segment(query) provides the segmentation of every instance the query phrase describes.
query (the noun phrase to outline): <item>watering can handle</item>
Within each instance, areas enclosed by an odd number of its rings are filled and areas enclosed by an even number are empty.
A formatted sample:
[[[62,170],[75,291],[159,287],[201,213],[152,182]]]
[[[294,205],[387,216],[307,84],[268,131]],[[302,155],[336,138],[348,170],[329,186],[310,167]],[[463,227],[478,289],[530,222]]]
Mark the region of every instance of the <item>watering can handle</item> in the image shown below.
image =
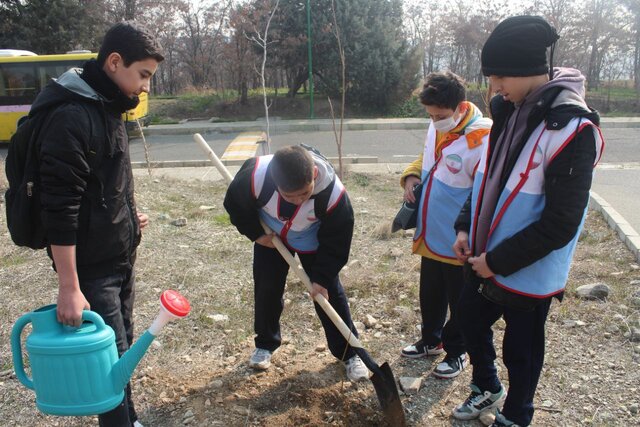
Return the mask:
[[[103,319],[100,315],[95,312],[87,310],[83,310],[82,315],[82,319],[86,321],[93,323],[96,327],[97,332],[106,328],[106,325]]]
[[[24,369],[24,365],[21,341],[21,335],[22,331],[27,324],[31,322],[31,313],[27,313],[20,317],[13,326],[11,336],[11,341],[13,364],[17,379],[26,387],[33,390],[34,388],[32,379],[28,377]]]

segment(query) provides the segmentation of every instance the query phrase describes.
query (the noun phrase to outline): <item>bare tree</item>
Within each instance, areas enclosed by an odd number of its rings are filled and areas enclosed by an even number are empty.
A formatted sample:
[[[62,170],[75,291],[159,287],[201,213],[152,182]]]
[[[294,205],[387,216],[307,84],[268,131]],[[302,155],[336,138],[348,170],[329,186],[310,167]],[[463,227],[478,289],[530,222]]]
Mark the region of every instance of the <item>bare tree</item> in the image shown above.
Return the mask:
[[[270,153],[270,134],[269,111],[269,107],[266,89],[265,70],[267,60],[268,36],[269,28],[274,15],[278,8],[280,0],[276,0],[275,4],[269,15],[265,26],[264,33],[261,32],[254,28],[254,33],[249,38],[261,48],[262,52],[262,59],[260,71],[257,71],[260,77],[263,95],[263,100],[265,112],[266,128],[266,141],[267,153]]]
[[[343,47],[340,33],[340,29],[337,22],[335,3],[335,0],[331,0],[331,4],[333,23],[333,33],[337,41],[338,48],[341,64],[341,103],[340,118],[339,131],[336,130],[335,116],[332,103],[329,97],[329,103],[331,111],[334,135],[336,140],[338,155],[338,164],[339,162],[338,175],[341,180],[344,172],[343,163],[343,154],[342,150],[343,144],[343,127],[345,106],[346,94],[346,63],[345,52]]]

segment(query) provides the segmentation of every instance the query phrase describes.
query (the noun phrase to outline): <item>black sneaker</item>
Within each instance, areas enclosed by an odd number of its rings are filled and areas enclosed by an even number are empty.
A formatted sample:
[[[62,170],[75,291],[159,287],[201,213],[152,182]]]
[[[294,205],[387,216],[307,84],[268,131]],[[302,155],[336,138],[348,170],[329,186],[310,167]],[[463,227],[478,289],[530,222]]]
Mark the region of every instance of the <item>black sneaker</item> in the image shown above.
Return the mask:
[[[461,355],[456,357],[447,357],[434,369],[433,373],[435,377],[446,379],[457,377],[462,371],[467,364],[467,356],[465,352]]]
[[[401,354],[402,356],[410,358],[418,358],[435,355],[438,355],[444,352],[442,343],[433,346],[425,345],[421,339],[417,342],[402,349]]]

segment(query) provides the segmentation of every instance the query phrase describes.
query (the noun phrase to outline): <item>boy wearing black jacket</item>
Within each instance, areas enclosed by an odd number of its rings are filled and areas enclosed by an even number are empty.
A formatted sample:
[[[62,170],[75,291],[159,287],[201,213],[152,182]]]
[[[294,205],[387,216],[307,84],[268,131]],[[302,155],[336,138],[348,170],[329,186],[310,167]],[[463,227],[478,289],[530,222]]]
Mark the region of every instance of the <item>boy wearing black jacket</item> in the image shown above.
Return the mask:
[[[272,244],[272,234],[265,234],[260,222],[264,221],[280,238],[290,251],[297,254],[312,283],[311,298],[320,293],[325,297],[357,337],[357,331],[353,325],[346,297],[338,273],[348,260],[354,224],[353,210],[343,185],[326,159],[300,146],[287,146],[273,154],[250,159],[246,161],[230,185],[226,194],[224,205],[238,231],[255,243],[253,265],[255,314],[254,323],[256,347],[248,364],[256,370],[269,369],[272,354],[281,344],[279,320],[283,309],[283,294],[289,266]],[[314,302],[316,311],[324,328],[329,348],[334,357],[345,362],[348,379],[355,381],[368,379],[368,370],[321,308]]]
[[[132,317],[135,275],[133,267],[142,229],[148,224],[148,217],[136,211],[127,133],[121,114],[137,106],[139,93],[148,92],[151,78],[163,58],[158,43],[143,27],[131,22],[123,22],[115,25],[106,33],[97,59],[86,62],[81,69],[69,70],[42,90],[33,104],[30,115],[46,112],[47,116],[38,140],[42,214],[48,245],[47,250],[58,276],[59,288],[57,303],[57,319],[65,325],[80,326],[82,309],[90,309],[98,313],[115,332],[117,348],[120,355],[128,349],[133,339]],[[122,403],[114,409],[99,416],[100,426],[139,426],[131,398],[131,386],[127,385],[126,396]]]
[[[454,417],[461,419],[477,418],[481,412],[504,406],[496,415],[494,426],[528,426],[533,418],[533,399],[543,364],[545,349],[545,324],[552,298],[562,299],[571,261],[586,212],[594,167],[601,155],[603,147],[598,114],[588,108],[584,100],[584,78],[577,69],[553,68],[553,52],[558,36],[554,28],[540,17],[519,16],[506,19],[497,26],[484,45],[481,56],[483,73],[488,76],[492,90],[498,94],[491,102],[491,111],[494,121],[488,145],[480,161],[472,194],[461,211],[455,226],[458,236],[453,248],[465,267],[466,282],[458,307],[459,321],[473,368],[471,395],[453,410]],[[502,316],[506,323],[502,354],[508,373],[508,394],[498,379],[494,361],[496,357],[491,326]],[[551,67],[547,64],[546,47],[551,47]]]

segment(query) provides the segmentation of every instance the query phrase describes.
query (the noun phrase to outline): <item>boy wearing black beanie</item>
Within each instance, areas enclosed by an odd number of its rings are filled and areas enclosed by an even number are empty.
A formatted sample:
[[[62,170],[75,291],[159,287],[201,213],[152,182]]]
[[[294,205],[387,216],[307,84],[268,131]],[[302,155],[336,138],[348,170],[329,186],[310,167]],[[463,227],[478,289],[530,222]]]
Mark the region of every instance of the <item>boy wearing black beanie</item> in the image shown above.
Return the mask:
[[[494,123],[476,174],[474,187],[455,224],[457,237],[454,248],[459,260],[465,262],[465,284],[458,307],[459,322],[473,369],[471,395],[453,410],[454,418],[475,419],[484,411],[502,408],[496,415],[494,426],[528,426],[533,418],[533,399],[543,364],[545,348],[545,324],[552,298],[562,299],[571,261],[586,212],[594,166],[602,154],[603,140],[599,130],[599,115],[584,102],[584,78],[578,70],[552,67],[553,51],[559,35],[542,17],[518,16],[506,19],[497,26],[484,45],[481,56],[483,74],[489,77],[491,89],[498,94],[491,100],[490,109]],[[491,327],[502,316],[506,323],[503,345],[503,359],[508,371],[509,387],[507,394],[498,378],[494,362],[496,357]],[[547,62],[547,48],[550,48],[550,67]]]

